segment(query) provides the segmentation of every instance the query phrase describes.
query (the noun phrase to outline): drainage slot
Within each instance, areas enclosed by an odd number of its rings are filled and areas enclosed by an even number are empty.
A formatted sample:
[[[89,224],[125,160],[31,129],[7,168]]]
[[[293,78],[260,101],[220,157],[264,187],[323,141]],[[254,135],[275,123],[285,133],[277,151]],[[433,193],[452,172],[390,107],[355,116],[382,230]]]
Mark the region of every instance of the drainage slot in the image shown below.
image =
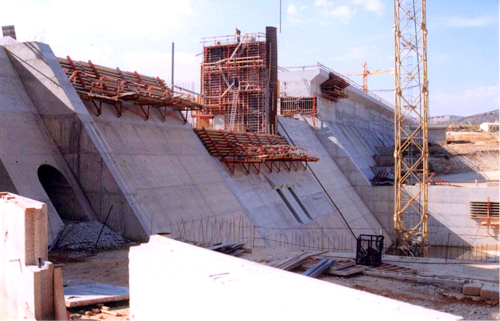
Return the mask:
[[[313,219],[308,211],[304,205],[300,200],[294,191],[290,186],[288,189],[296,201],[297,203],[303,211],[305,215],[306,215],[308,219],[313,220]]]
[[[303,222],[300,218],[297,213],[288,200],[280,189],[276,189],[276,190],[284,202],[287,206],[290,211],[298,223],[303,224]]]

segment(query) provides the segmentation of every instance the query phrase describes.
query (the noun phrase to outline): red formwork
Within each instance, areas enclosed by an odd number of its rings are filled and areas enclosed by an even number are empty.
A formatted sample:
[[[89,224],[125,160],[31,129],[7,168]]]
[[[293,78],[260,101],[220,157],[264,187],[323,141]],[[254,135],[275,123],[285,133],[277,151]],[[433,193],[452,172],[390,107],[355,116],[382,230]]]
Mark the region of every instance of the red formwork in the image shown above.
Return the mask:
[[[157,77],[153,77],[140,74],[136,71],[132,72],[123,71],[118,68],[114,69],[96,65],[91,62],[74,61],[68,56],[64,58],[58,58],[59,63],[82,99],[92,102],[98,117],[102,112],[103,103],[113,106],[119,118],[126,111],[139,115],[148,121],[150,114],[151,108],[157,109],[163,119],[177,111],[185,123],[188,110],[189,111],[202,109],[197,95],[187,94],[178,90],[173,90],[165,85],[164,81]]]

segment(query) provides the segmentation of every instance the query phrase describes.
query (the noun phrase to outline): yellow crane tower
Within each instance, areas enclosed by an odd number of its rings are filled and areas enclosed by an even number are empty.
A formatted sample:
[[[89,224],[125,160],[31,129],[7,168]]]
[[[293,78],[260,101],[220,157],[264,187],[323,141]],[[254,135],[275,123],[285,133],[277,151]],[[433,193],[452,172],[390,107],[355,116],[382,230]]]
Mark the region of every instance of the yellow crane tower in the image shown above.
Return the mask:
[[[385,70],[384,71],[378,70],[373,70],[371,71],[367,70],[367,63],[363,61],[362,65],[363,67],[363,73],[356,73],[346,74],[346,76],[363,76],[363,91],[364,93],[368,93],[368,89],[367,80],[368,75],[380,74],[385,73],[393,73],[395,69]]]
[[[425,255],[428,244],[428,233],[427,229],[428,215],[428,99],[427,56],[426,0],[394,0],[395,87],[395,143],[394,156],[395,160],[394,201],[394,221],[397,238],[397,245],[411,246],[415,250],[421,249],[418,254]]]

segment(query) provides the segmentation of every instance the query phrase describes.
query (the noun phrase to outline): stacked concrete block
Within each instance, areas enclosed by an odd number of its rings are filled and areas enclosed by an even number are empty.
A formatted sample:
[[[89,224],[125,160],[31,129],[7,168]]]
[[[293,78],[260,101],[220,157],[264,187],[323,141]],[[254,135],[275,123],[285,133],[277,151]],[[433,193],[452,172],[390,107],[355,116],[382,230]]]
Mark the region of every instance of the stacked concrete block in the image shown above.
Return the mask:
[[[44,320],[53,319],[54,315],[53,288],[53,264],[48,261],[47,238],[47,206],[42,203],[8,193],[0,193],[0,233],[2,240],[0,247],[0,319],[17,319]]]

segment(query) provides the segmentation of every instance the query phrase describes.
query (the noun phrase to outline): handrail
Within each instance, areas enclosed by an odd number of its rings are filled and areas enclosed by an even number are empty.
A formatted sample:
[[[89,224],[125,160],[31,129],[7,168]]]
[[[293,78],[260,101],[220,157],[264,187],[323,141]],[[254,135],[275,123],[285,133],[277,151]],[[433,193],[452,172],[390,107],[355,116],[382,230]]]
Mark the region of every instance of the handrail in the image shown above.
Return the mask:
[[[361,86],[349,78],[341,74],[322,64],[318,62],[317,63],[316,65],[303,66],[287,67],[278,67],[279,70],[285,72],[289,72],[290,70],[288,69],[301,69],[303,70],[317,68],[319,67],[341,78],[355,88],[363,92],[364,92],[362,86]],[[394,105],[379,96],[368,90],[366,94],[388,106],[394,109]]]

